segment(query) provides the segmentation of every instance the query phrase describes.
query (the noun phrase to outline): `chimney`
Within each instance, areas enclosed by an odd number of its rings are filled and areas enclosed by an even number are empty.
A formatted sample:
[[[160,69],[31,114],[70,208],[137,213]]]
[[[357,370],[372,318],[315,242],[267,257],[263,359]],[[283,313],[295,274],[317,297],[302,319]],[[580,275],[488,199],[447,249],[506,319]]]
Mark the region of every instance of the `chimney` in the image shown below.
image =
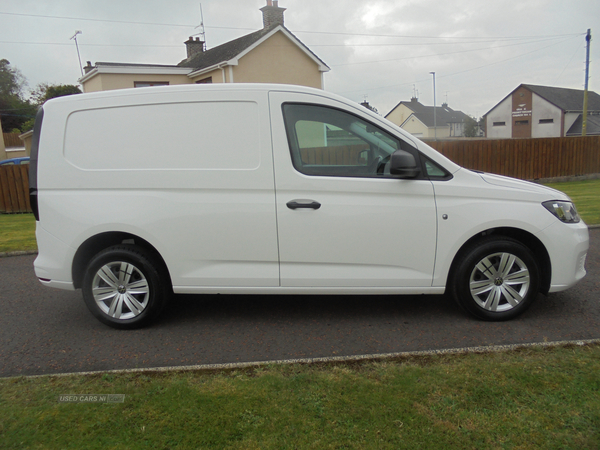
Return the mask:
[[[273,25],[284,25],[284,19],[283,14],[286,8],[280,8],[278,5],[278,0],[267,0],[267,6],[260,9],[263,14],[263,25],[265,29]]]
[[[193,57],[196,55],[204,52],[204,47],[205,41],[200,41],[200,37],[192,38],[194,37],[189,37],[188,41],[185,42],[186,47],[187,51],[187,60]]]
[[[377,109],[370,105],[368,101],[365,99],[360,105],[366,108],[371,111],[375,112],[375,113],[379,114]]]
[[[96,67],[92,66],[91,61],[87,61],[87,65],[83,67],[86,74],[88,73]]]

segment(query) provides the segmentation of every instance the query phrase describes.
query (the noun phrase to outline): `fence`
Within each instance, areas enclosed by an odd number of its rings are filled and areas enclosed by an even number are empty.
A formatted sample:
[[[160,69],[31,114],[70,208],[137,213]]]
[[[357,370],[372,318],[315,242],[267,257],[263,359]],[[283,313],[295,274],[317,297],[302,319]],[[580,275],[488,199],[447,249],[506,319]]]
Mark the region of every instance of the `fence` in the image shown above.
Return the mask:
[[[19,137],[19,133],[3,133],[3,136],[5,147],[24,147],[24,143],[23,142]]]
[[[345,165],[355,165],[360,164],[360,152],[364,150],[365,145],[340,145],[342,146],[306,148],[300,150],[300,156],[303,164]]]
[[[31,208],[29,200],[29,187],[28,189],[29,180],[28,175],[29,165],[9,165],[5,166],[0,166],[0,213],[20,213],[31,212]]]
[[[427,143],[450,159],[463,167],[528,180],[600,173],[600,136],[580,137],[486,140],[436,141],[428,141]]]
[[[582,137],[519,139],[443,141],[427,142],[433,147],[453,161],[462,166],[473,169],[529,180],[600,173],[600,136]],[[0,213],[31,212],[28,191],[28,173],[29,165],[0,166]],[[309,158],[306,154],[302,158]]]

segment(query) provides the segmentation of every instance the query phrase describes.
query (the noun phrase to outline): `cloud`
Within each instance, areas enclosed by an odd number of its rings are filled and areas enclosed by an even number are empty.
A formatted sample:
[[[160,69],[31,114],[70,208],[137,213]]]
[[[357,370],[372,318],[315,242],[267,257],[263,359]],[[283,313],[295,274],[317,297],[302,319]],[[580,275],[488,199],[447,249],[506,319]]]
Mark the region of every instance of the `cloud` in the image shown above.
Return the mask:
[[[365,98],[382,113],[386,113],[401,100],[408,100],[417,90],[422,103],[433,104],[431,71],[436,71],[437,103],[447,100],[450,106],[473,115],[484,114],[520,83],[540,84],[582,89],[584,79],[584,33],[600,15],[600,3],[595,0],[536,0],[483,2],[470,0],[439,1],[435,0],[279,0],[279,6],[286,8],[285,25],[333,69],[325,75],[325,88],[359,102]],[[78,29],[83,32],[78,38],[82,60],[141,63],[175,64],[185,57],[184,40],[200,31],[200,8],[197,0],[181,0],[170,3],[153,0],[56,0],[49,2],[23,0],[0,5],[0,13],[33,14],[44,17],[0,14],[3,24],[0,30],[0,57],[7,59],[26,76],[31,87],[41,82],[75,84],[80,75],[75,43],[69,39]],[[213,47],[262,27],[260,8],[266,4],[265,0],[202,0],[207,46]],[[600,68],[600,47],[593,42],[590,89],[600,90],[596,81]]]

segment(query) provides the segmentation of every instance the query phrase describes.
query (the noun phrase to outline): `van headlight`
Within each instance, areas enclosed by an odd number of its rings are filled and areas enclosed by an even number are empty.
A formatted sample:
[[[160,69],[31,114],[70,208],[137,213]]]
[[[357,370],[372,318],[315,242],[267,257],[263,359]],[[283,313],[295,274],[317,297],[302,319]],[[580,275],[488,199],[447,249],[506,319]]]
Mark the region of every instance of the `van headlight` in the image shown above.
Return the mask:
[[[574,204],[572,202],[564,201],[546,201],[541,204],[556,217],[560,220],[565,223],[578,223],[580,220],[580,218]]]

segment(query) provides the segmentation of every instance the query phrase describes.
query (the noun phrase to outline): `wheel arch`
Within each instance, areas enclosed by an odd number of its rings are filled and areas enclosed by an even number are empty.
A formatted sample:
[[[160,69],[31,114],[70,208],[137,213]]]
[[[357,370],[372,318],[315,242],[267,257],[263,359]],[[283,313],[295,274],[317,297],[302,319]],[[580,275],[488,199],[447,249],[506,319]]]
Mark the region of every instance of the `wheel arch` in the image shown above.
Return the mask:
[[[166,278],[169,284],[169,290],[172,285],[170,274],[167,266],[163,258],[154,246],[140,237],[130,233],[124,232],[104,232],[91,237],[82,243],[75,254],[72,266],[72,276],[74,287],[78,289],[82,287],[82,283],[86,268],[90,260],[101,251],[115,245],[134,245],[140,247],[150,254],[161,267],[159,268]]]
[[[451,265],[448,277],[448,285],[453,280],[458,262],[462,260],[469,249],[479,241],[489,236],[499,236],[511,238],[525,246],[531,251],[539,267],[540,285],[540,293],[547,294],[550,288],[552,273],[551,263],[549,254],[543,243],[534,235],[525,230],[509,227],[499,227],[486,230],[475,235],[465,242],[456,254]]]

